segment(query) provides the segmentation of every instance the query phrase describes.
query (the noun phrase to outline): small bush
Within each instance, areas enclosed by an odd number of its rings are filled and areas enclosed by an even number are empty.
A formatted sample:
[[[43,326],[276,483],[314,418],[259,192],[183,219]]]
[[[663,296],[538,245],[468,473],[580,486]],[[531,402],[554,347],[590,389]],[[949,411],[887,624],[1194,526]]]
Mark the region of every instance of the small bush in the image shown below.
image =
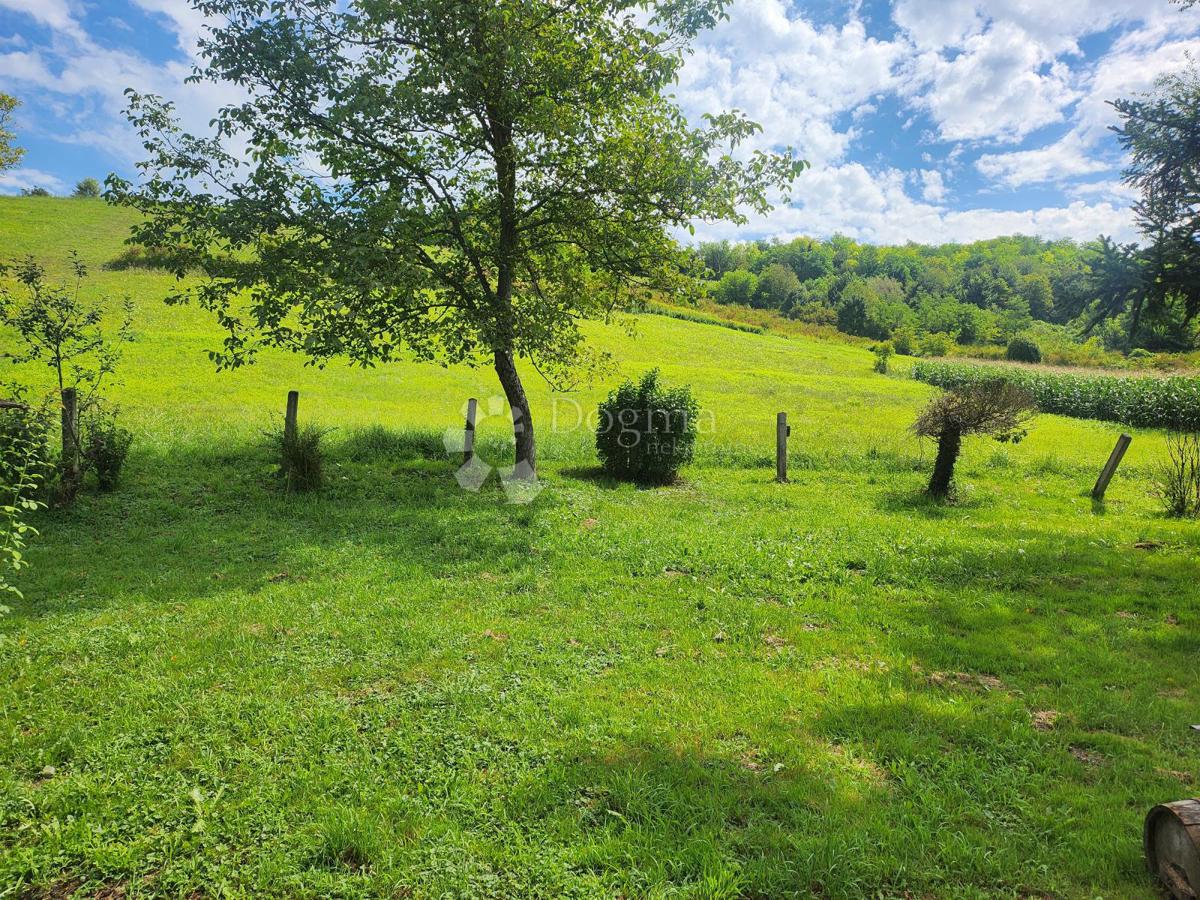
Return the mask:
[[[889,370],[889,361],[894,352],[893,345],[889,342],[884,342],[873,347],[872,351],[875,357],[874,366],[874,372],[881,374],[887,374]]]
[[[77,182],[72,196],[76,198],[87,199],[92,199],[99,198],[102,192],[102,188],[98,180],[92,177],[87,177]]]
[[[23,188],[21,191],[21,195],[27,197],[49,197],[53,196],[50,191],[43,187],[40,186],[36,186],[31,188]]]
[[[132,442],[132,433],[117,424],[118,411],[97,406],[87,412],[80,423],[81,454],[85,471],[90,470],[96,473],[99,488],[103,491],[113,490],[117,485]]]
[[[1155,477],[1155,491],[1162,502],[1166,513],[1175,517],[1200,517],[1200,432],[1184,432],[1172,431],[1167,434],[1168,459],[1160,468]]]
[[[55,467],[51,453],[52,415],[47,405],[0,410],[0,485],[8,487],[30,478],[41,491],[51,482],[55,473]],[[0,388],[6,399],[24,400],[22,392]],[[4,503],[12,498],[6,496]]]
[[[636,384],[628,380],[600,404],[596,443],[599,458],[605,471],[618,479],[650,484],[665,484],[674,481],[680,468],[692,460],[695,445],[698,405],[687,387],[664,389],[659,382],[659,373],[656,369],[649,372]]]
[[[49,455],[49,423],[47,407],[36,409],[7,409],[0,412],[0,616],[11,611],[3,602],[7,595],[21,597],[21,591],[9,581],[10,576],[28,565],[24,552],[29,540],[38,534],[25,520],[29,514],[44,506],[36,497],[53,471]]]
[[[308,425],[290,434],[285,428],[271,433],[270,437],[279,455],[280,465],[278,474],[287,492],[293,493],[317,490],[323,485],[323,455],[320,442],[327,432],[315,425]]]
[[[925,357],[944,357],[949,353],[955,342],[952,335],[936,332],[930,332],[920,337],[917,348],[920,356]]]
[[[1042,359],[1041,351],[1037,343],[1028,337],[1019,335],[1011,338],[1006,351],[1006,358],[1011,361],[1030,363],[1040,363]]]
[[[915,331],[911,326],[903,325],[894,329],[891,336],[891,341],[896,353],[901,355],[910,356],[914,354],[917,344],[917,336]]]

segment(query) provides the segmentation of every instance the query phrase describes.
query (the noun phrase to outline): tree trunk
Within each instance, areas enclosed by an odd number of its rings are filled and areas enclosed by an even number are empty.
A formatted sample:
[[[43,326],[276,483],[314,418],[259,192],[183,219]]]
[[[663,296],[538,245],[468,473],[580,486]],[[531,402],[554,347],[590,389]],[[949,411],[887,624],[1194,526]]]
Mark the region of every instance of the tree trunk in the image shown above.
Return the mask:
[[[495,369],[512,411],[514,436],[516,445],[515,454],[516,477],[532,480],[536,477],[536,448],[533,423],[528,401],[511,352],[503,351],[495,351]]]
[[[960,452],[961,444],[961,432],[956,429],[947,428],[940,435],[938,441],[938,449],[933,472],[927,492],[932,496],[940,498],[946,497],[949,493],[953,477],[954,467]]]

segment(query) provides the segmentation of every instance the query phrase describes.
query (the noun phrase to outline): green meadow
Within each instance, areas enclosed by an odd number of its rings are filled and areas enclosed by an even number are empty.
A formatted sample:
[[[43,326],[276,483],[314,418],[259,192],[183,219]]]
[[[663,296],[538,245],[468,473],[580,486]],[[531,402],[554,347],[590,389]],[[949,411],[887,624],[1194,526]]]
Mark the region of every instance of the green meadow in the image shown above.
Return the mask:
[[[1152,804],[1191,795],[1199,768],[1200,537],[1195,523],[1164,518],[1151,479],[1165,452],[1161,433],[1140,429],[1103,505],[1087,495],[1121,427],[1043,414],[1018,446],[967,439],[955,504],[934,505],[921,497],[934,454],[907,430],[935,389],[907,378],[908,359],[878,376],[869,350],[845,343],[746,332],[652,315],[587,326],[591,341],[612,355],[616,370],[578,391],[556,395],[529,370],[544,487],[532,504],[508,504],[495,474],[479,493],[460,489],[442,435],[461,424],[465,399],[480,397],[482,459],[509,465],[508,423],[492,371],[403,362],[366,371],[272,352],[247,369],[216,373],[206,354],[221,338],[205,312],[164,305],[171,277],[141,268],[105,268],[120,256],[130,215],[95,201],[0,197],[0,260],[32,255],[60,274],[72,248],[92,267],[87,293],[136,301],[135,336],[111,392],[136,440],[119,490],[39,513],[20,599],[0,622],[0,897],[116,896],[445,897],[1147,897],[1155,891],[1141,858],[1141,821]],[[639,490],[599,474],[588,419],[615,383],[655,366],[668,384],[690,384],[704,411],[695,463],[673,487]],[[264,433],[279,424],[289,389],[300,390],[300,420],[325,426],[326,487],[293,497],[280,491]],[[790,484],[773,483],[775,413],[791,421]],[[48,370],[12,366],[5,376],[48,386]]]

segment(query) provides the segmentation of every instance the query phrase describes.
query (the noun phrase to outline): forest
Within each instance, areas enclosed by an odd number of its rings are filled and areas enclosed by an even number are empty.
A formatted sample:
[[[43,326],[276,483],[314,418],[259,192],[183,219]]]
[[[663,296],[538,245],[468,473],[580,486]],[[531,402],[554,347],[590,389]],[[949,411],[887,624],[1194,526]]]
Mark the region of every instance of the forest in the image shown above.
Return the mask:
[[[1112,303],[1122,281],[1136,277],[1141,258],[1137,247],[1119,245],[1104,236],[1087,243],[1022,236],[1002,237],[965,244],[878,246],[836,235],[826,240],[799,238],[786,242],[704,242],[695,251],[712,274],[711,293],[716,302],[773,310],[798,321],[835,327],[846,334],[893,342],[898,352],[944,355],[950,345],[1006,345],[1015,337],[1028,336],[1044,347],[1089,342],[1110,351],[1185,352],[1196,348],[1200,330],[1183,303],[1159,303],[1139,316],[1135,303]]]

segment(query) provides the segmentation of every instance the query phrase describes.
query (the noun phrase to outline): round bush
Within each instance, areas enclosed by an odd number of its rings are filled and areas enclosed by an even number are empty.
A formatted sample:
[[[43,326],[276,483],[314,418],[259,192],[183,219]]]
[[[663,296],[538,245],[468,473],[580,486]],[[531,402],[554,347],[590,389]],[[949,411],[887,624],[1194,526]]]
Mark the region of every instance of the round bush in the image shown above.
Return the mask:
[[[680,468],[692,460],[696,434],[698,406],[687,387],[667,389],[659,384],[659,371],[650,370],[637,384],[627,380],[600,404],[596,438],[597,452],[605,472],[618,479],[649,484],[665,484],[674,481]]]
[[[1015,336],[1010,341],[1007,347],[1006,356],[1007,360],[1031,363],[1040,363],[1042,359],[1041,351],[1037,343],[1028,337],[1020,336]]]

